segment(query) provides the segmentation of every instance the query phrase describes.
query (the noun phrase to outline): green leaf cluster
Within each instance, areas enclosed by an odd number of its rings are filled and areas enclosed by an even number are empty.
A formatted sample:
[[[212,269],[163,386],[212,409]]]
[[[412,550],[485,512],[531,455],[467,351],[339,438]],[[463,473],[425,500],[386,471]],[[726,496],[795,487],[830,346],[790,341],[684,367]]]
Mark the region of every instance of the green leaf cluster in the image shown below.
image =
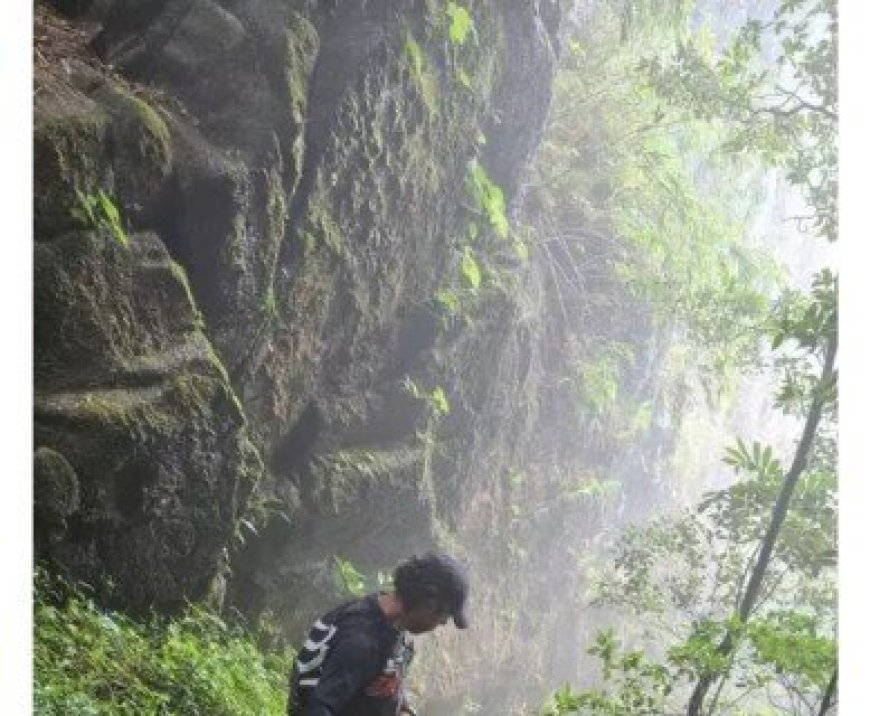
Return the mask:
[[[334,558],[338,572],[339,582],[344,592],[353,597],[360,597],[366,594],[367,590],[366,577],[360,572],[359,572],[351,562],[336,555]]]
[[[640,650],[623,650],[612,629],[598,632],[594,645],[588,651],[600,660],[606,687],[575,691],[568,684],[555,692],[541,710],[542,716],[562,716],[566,714],[575,714],[609,716],[661,716],[666,697],[673,691],[674,675],[671,670],[647,658]]]
[[[672,56],[649,56],[641,63],[657,93],[673,107],[699,119],[722,121],[727,133],[721,147],[734,154],[755,153],[774,166],[782,167],[788,182],[801,190],[812,213],[803,219],[815,233],[831,241],[836,238],[838,218],[837,195],[837,123],[838,119],[837,58],[838,15],[835,0],[786,0],[779,3],[771,21],[748,20],[719,54],[705,49],[697,35],[682,38]],[[773,63],[761,62],[763,47],[774,55]]]
[[[337,568],[339,585],[343,592],[352,597],[360,597],[372,591],[381,591],[391,587],[391,577],[382,571],[378,571],[369,577],[359,570],[352,562],[335,554],[333,558]]]
[[[77,205],[71,211],[73,216],[89,228],[106,231],[120,244],[126,248],[129,244],[129,238],[122,224],[121,215],[115,203],[101,187],[95,194],[81,192],[76,188]]]
[[[695,343],[727,341],[723,355],[743,368],[760,365],[759,339],[769,334],[782,380],[775,402],[781,409],[804,419],[803,433],[787,470],[771,446],[742,438],[725,450],[724,461],[738,476],[730,486],[707,493],[696,508],[625,530],[612,551],[612,570],[601,574],[596,604],[629,608],[642,620],[641,650],[620,650],[611,635],[600,636],[593,650],[602,662],[603,686],[582,691],[559,690],[548,713],[626,714],[686,712],[693,714],[770,713],[790,701],[794,713],[827,714],[836,682],[837,448],[837,276],[830,269],[817,273],[810,293],[788,292],[772,307],[779,273],[742,241],[752,205],[731,192],[772,166],[804,195],[811,215],[802,218],[819,237],[836,238],[836,5],[828,0],[782,0],[769,23],[750,19],[720,48],[711,33],[676,32],[672,48],[650,42],[644,60],[612,69],[631,54],[632,33],[622,33],[623,50],[605,58],[591,36],[573,45],[562,80],[570,105],[554,122],[543,203],[559,220],[552,225],[561,249],[549,255],[554,285],[578,285],[605,256],[615,264],[613,275],[651,302],[671,326]],[[647,662],[659,668],[670,694],[655,690],[655,681],[626,678]],[[581,262],[596,240],[594,259],[566,271],[566,254]],[[773,48],[774,68],[761,61],[764,49]],[[750,348],[741,364],[732,347]]]
[[[450,413],[451,406],[444,390],[439,384],[430,390],[423,388],[407,375],[403,384],[404,389],[415,399],[424,401],[430,409],[432,415],[436,420]]]
[[[506,214],[506,203],[503,191],[490,177],[483,165],[475,158],[470,161],[468,169],[468,182],[469,192],[479,208],[487,218],[492,228],[498,237],[505,239],[509,236],[509,221]]]
[[[469,35],[474,29],[474,22],[472,17],[468,10],[463,6],[451,0],[447,4],[445,12],[449,20],[449,24],[448,35],[452,43],[456,46],[460,46],[465,43]]]

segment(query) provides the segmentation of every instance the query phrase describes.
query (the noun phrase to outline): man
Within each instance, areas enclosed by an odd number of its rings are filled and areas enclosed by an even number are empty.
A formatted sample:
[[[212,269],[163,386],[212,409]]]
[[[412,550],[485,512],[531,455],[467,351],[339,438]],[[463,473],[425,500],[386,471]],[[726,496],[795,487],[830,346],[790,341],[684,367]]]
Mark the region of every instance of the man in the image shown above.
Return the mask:
[[[429,553],[421,557],[414,556],[398,566],[393,575],[393,590],[367,596],[344,604],[332,610],[315,622],[298,657],[291,676],[288,713],[297,716],[414,716],[415,712],[407,700],[404,681],[413,656],[413,644],[408,635],[430,632],[452,619],[459,629],[467,628],[468,575],[464,565],[445,553]]]

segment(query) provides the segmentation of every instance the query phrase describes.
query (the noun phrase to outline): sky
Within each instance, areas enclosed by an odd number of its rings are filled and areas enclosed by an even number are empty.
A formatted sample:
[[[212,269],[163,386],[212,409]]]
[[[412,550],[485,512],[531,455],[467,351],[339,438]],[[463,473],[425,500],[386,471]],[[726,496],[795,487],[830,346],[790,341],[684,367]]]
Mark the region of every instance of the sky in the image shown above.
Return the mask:
[[[0,3],[0,115],[3,167],[2,205],[4,254],[0,266],[2,326],[2,391],[5,407],[2,416],[3,471],[0,480],[0,582],[0,714],[30,714],[30,636],[31,624],[30,589],[32,552],[30,530],[32,446],[32,228],[31,70],[30,48],[32,4],[16,0]],[[865,572],[870,496],[865,470],[870,460],[864,450],[868,422],[863,414],[870,397],[867,370],[870,360],[866,313],[870,302],[866,207],[870,198],[865,177],[869,157],[866,130],[870,125],[866,87],[867,55],[865,51],[870,5],[859,0],[841,0],[841,237],[840,241],[841,285],[841,537],[841,702],[839,714],[848,716],[864,714],[861,681],[866,678],[866,644],[870,642],[870,590]]]

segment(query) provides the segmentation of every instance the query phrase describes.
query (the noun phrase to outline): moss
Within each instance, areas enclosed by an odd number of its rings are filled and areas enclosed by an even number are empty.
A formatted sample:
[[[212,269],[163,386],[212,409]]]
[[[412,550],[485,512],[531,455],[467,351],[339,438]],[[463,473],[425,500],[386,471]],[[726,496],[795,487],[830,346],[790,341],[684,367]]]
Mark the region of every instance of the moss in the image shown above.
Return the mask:
[[[263,299],[262,308],[264,314],[271,319],[276,319],[279,314],[276,296],[273,287],[267,287],[265,298]]]
[[[291,174],[293,178],[290,190],[294,191],[303,167],[305,149],[304,136],[304,124],[307,113],[309,86],[319,48],[319,37],[315,28],[310,22],[298,13],[290,11],[286,34],[286,55],[284,72],[289,113],[295,129],[289,154],[286,158],[290,163]]]
[[[297,13],[291,11],[286,32],[286,56],[285,75],[291,116],[297,124],[301,124],[306,114],[309,79],[313,70],[319,46],[319,38],[315,28],[309,21]]]
[[[224,413],[228,408],[239,424],[244,423],[244,413],[241,405],[226,380],[226,373],[218,362],[221,371],[218,377],[188,372],[173,376],[166,386],[147,389],[139,388],[119,388],[96,390],[41,401],[41,412],[47,415],[55,413],[69,416],[70,421],[81,426],[99,426],[147,435],[172,435],[190,426],[193,419],[211,416],[216,407]]]
[[[117,83],[107,83],[93,95],[94,99],[104,104],[112,115],[111,133],[115,150],[112,157],[112,162],[117,179],[119,193],[128,201],[141,201],[154,192],[171,170],[172,160],[171,138],[167,125],[155,109],[145,101]]]
[[[144,391],[135,389],[116,388],[57,395],[37,401],[37,414],[47,418],[63,416],[64,421],[72,425],[90,429],[105,429],[129,433],[144,424],[158,432],[165,434],[178,422],[154,406],[159,399],[159,391],[155,390]]]
[[[438,114],[439,96],[439,82],[432,62],[410,31],[406,31],[404,50],[408,68],[410,74],[427,110],[434,116]]]
[[[311,254],[315,251],[317,244],[315,236],[309,232],[302,232],[301,239],[303,251],[303,255],[307,256]]]
[[[207,351],[208,351],[207,356],[209,362],[218,372],[221,377],[229,384],[229,377],[224,365],[220,359],[211,343],[206,339]]]
[[[94,99],[104,104],[113,116],[113,130],[117,135],[117,139],[126,142],[130,148],[135,147],[136,152],[147,165],[165,175],[170,169],[172,155],[170,132],[165,122],[153,107],[118,83],[107,83],[94,94]]]
[[[222,253],[222,258],[229,269],[235,273],[244,273],[246,270],[245,251],[246,225],[245,213],[239,212],[233,218],[231,231],[228,237]]]
[[[412,448],[399,448],[391,450],[377,450],[355,449],[344,450],[319,458],[314,473],[316,489],[325,491],[323,497],[337,514],[348,507],[363,495],[369,495],[371,487],[380,486],[398,495],[403,487],[413,486],[413,492],[426,491],[424,486],[419,481],[421,454],[419,450]]]
[[[193,373],[186,373],[175,376],[172,380],[168,394],[172,402],[182,406],[193,413],[199,414],[210,413],[216,408],[223,413],[229,412],[239,426],[247,422],[244,407],[232,387],[225,367],[211,345],[207,342],[208,358],[209,362],[216,370],[218,376]]]
[[[194,314],[194,323],[197,329],[202,330],[206,329],[203,317],[196,305],[195,299],[186,272],[182,266],[174,261],[170,260],[169,266],[171,274],[178,282],[181,285],[191,310]]]
[[[265,185],[266,194],[265,205],[265,235],[262,247],[256,254],[259,266],[258,282],[264,289],[263,306],[268,314],[274,313],[269,308],[270,303],[277,309],[273,290],[279,252],[284,240],[288,218],[288,205],[280,173],[275,167],[266,172]]]
[[[80,491],[78,479],[74,469],[62,454],[46,446],[39,446],[34,454],[33,473],[33,486],[34,505],[40,517],[57,520],[66,518],[80,507]]]
[[[344,240],[343,233],[333,214],[332,208],[324,205],[331,193],[323,187],[317,194],[317,198],[313,200],[309,207],[310,222],[318,245],[325,246],[338,255],[342,254],[344,247]]]
[[[142,131],[140,137],[140,148],[144,156],[150,160],[166,174],[170,169],[172,157],[170,135],[167,125],[155,110],[143,100],[131,95],[132,107],[139,120]]]
[[[94,105],[91,110],[78,114],[44,118],[37,117],[34,130],[34,216],[37,233],[45,232],[52,233],[70,229],[76,225],[70,211],[77,205],[76,189],[86,194],[93,193],[98,187],[106,185],[108,179],[104,166],[104,156],[109,117]]]
[[[270,174],[270,179],[267,192],[267,212],[269,233],[277,247],[283,238],[285,226],[288,218],[288,208],[285,193],[282,185],[278,173],[273,170]]]
[[[89,98],[78,93],[52,95],[37,104],[34,134],[34,172],[35,222],[38,232],[59,233],[75,226],[69,215],[76,202],[76,190],[86,195],[94,194],[98,188],[120,197],[125,204],[143,204],[169,174],[172,162],[171,140],[167,125],[155,109],[118,83],[108,82],[100,86]]]
[[[174,376],[171,382],[170,393],[174,401],[194,412],[204,412],[209,403],[214,396],[216,387],[218,382],[215,378],[204,375],[189,373]]]

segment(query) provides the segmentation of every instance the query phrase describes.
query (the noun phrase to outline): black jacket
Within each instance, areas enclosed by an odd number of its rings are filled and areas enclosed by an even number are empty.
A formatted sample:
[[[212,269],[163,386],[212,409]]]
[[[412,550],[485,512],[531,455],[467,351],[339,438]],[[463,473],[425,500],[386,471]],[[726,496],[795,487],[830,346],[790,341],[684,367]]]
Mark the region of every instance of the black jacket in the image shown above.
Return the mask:
[[[379,607],[376,593],[345,603],[321,617],[312,627],[291,674],[288,712],[294,716],[395,716],[405,701],[404,680],[413,657],[413,644],[405,633],[392,626]]]

